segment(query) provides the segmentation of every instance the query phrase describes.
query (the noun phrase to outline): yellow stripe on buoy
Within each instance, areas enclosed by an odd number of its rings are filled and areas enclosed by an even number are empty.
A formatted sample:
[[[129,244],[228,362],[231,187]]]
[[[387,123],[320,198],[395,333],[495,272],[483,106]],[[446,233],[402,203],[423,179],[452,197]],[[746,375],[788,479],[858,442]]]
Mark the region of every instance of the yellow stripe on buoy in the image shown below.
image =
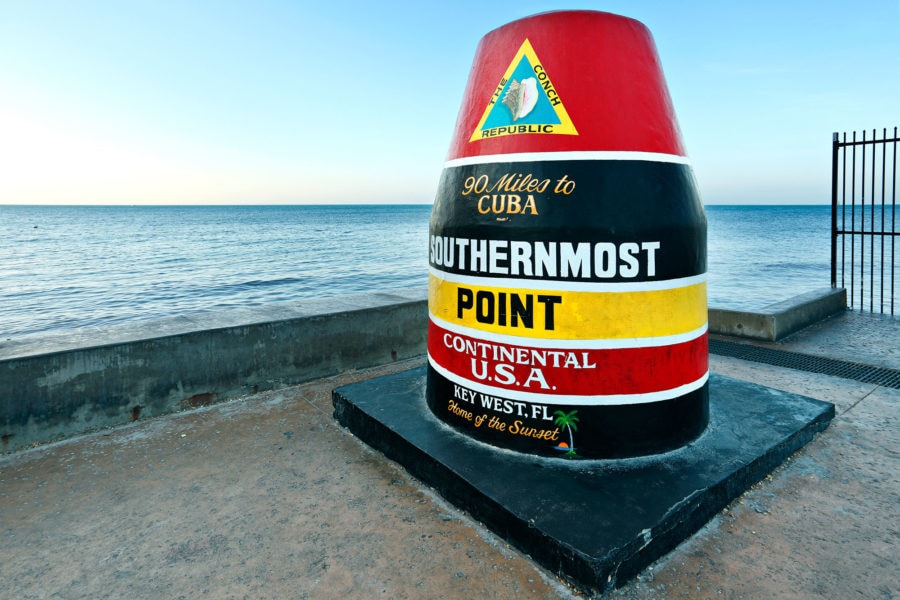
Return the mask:
[[[447,322],[482,331],[529,338],[566,340],[644,338],[675,335],[697,330],[707,324],[706,282],[675,288],[620,292],[591,292],[527,289],[464,284],[444,280],[430,274],[429,279],[429,305],[435,316]]]

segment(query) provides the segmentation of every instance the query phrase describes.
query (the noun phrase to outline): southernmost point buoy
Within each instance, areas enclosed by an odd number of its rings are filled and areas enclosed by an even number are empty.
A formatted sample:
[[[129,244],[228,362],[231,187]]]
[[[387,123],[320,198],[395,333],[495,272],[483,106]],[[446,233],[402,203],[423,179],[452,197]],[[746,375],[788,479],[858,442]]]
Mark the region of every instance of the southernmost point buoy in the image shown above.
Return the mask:
[[[705,429],[709,415],[706,280],[706,220],[650,33],[639,21],[594,11],[564,11],[536,15],[509,23],[487,34],[478,46],[430,221],[427,404],[433,415],[473,439],[506,449],[548,457],[613,458],[660,453],[688,443]]]
[[[478,46],[429,223],[428,364],[334,389],[335,418],[351,431],[570,584],[591,595],[618,587],[677,545],[825,427],[834,416],[834,405],[709,373],[706,292],[706,221],[650,34],[640,22],[592,10],[536,14],[489,32]]]

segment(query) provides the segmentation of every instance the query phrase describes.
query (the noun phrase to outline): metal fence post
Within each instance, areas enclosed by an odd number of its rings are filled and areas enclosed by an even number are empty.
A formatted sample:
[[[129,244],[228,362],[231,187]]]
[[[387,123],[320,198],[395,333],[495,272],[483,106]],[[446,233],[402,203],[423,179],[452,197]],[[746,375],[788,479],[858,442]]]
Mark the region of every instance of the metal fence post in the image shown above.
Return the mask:
[[[837,288],[837,242],[838,232],[837,213],[838,191],[838,178],[837,173],[838,161],[839,139],[838,131],[833,133],[832,156],[832,180],[831,223],[831,288]]]

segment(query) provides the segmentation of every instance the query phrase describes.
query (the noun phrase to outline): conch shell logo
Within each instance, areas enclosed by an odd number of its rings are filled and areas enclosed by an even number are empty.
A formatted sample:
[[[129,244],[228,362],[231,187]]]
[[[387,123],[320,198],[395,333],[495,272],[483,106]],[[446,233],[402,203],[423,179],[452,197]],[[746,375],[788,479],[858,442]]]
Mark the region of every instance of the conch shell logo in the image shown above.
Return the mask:
[[[538,99],[537,81],[534,77],[524,78],[521,82],[514,79],[510,84],[502,101],[509,109],[511,113],[513,122],[528,115],[533,110],[537,103]]]
[[[548,71],[541,62],[528,39],[525,39],[505,71],[498,79],[496,84],[487,86],[478,93],[490,97],[479,121],[469,138],[470,142],[520,134],[550,134],[579,135],[564,106],[563,101],[552,82]]]

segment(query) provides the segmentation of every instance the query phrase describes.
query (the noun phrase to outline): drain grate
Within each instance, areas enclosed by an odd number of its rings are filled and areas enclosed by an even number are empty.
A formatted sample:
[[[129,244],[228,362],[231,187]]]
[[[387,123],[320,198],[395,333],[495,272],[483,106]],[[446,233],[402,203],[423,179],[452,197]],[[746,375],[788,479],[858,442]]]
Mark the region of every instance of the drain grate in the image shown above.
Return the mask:
[[[776,350],[752,345],[711,339],[709,343],[709,351],[714,354],[798,370],[835,376],[896,389],[900,389],[900,370],[886,368],[787,351]]]

